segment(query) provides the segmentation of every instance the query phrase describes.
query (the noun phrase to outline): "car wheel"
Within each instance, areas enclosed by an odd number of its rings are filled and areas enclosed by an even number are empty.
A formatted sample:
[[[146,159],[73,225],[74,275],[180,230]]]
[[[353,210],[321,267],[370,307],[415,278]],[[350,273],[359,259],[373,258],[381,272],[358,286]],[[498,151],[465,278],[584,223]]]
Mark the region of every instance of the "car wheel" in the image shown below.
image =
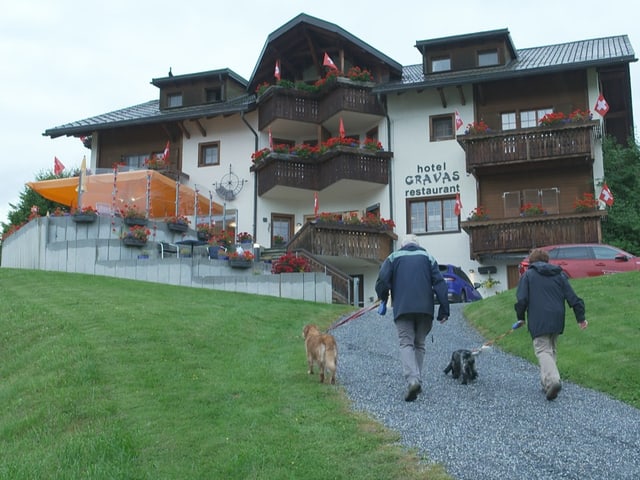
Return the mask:
[[[467,301],[467,296],[465,291],[463,289],[461,292],[460,299],[461,303],[466,303]]]

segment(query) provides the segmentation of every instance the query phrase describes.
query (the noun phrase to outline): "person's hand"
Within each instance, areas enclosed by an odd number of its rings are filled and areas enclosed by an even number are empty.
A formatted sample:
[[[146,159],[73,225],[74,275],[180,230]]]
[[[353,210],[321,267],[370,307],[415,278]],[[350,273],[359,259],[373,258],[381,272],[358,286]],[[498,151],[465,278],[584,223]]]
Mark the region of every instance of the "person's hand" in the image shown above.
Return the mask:
[[[520,328],[525,322],[523,320],[519,320],[513,324],[512,327],[513,330]]]
[[[384,316],[386,313],[387,308],[386,306],[386,302],[381,302],[379,306],[377,311],[379,315]]]
[[[443,317],[437,320],[442,324],[444,324],[448,319],[448,317],[446,316],[444,317]]]
[[[579,323],[578,326],[579,324],[580,329],[584,330],[588,327],[588,323],[587,320],[583,320],[585,321]]]

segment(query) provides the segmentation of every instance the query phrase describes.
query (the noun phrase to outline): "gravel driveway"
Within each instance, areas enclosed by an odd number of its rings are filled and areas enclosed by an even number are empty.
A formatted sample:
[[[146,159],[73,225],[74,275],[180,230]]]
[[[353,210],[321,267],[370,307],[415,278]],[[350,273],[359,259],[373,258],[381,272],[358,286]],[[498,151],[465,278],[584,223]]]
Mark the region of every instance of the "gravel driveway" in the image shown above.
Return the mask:
[[[339,346],[338,382],[345,388],[355,410],[366,412],[386,426],[401,433],[401,444],[416,449],[433,461],[442,464],[453,477],[460,480],[501,479],[538,479],[615,480],[640,478],[640,411],[600,393],[566,382],[556,401],[547,401],[540,386],[537,366],[503,352],[497,347],[482,352],[475,360],[480,378],[466,386],[443,373],[453,351],[462,348],[479,348],[485,341],[463,318],[461,304],[451,305],[451,318],[443,326],[436,321],[427,339],[423,392],[415,402],[403,401],[404,387],[398,353],[398,343],[391,310],[382,318],[374,310],[333,330]],[[569,323],[564,335],[579,335],[578,327]],[[513,335],[529,335],[525,328],[515,331]],[[562,336],[558,352],[562,356]]]

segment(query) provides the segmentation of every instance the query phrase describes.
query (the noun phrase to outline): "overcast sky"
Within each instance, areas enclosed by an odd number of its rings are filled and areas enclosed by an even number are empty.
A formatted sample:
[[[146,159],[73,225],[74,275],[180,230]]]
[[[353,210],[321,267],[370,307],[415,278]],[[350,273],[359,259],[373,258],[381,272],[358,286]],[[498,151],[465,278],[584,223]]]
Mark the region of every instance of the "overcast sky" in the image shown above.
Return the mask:
[[[158,89],[150,84],[151,79],[166,76],[170,67],[175,75],[229,68],[248,80],[269,34],[299,14],[304,13],[334,23],[404,66],[422,62],[414,45],[418,40],[507,28],[517,49],[616,35],[628,34],[638,58],[640,50],[640,24],[628,0],[537,1],[521,2],[499,0],[442,2],[412,0],[395,2],[328,0],[318,2],[274,0],[247,0],[235,3],[192,0],[180,3],[157,0],[112,0],[108,2],[80,2],[73,0],[26,0],[11,2],[4,0],[0,12],[0,121],[0,142],[3,152],[0,180],[0,222],[6,222],[10,203],[16,204],[26,182],[33,180],[38,173],[52,168],[56,155],[68,169],[80,166],[83,156],[91,154],[78,139],[63,137],[51,140],[41,134],[47,129],[158,98]],[[637,62],[630,65],[636,125],[640,120],[640,68]]]

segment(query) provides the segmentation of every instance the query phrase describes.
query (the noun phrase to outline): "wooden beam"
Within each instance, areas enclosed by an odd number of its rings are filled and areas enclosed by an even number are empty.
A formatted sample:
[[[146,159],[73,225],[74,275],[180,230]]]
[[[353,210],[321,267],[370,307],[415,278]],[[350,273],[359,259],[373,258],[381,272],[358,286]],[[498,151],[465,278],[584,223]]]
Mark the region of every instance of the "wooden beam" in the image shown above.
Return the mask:
[[[444,90],[442,87],[438,87],[437,90],[439,94],[443,108],[446,108],[447,106],[447,102],[444,94]]]
[[[457,88],[460,98],[461,104],[464,105],[466,104],[466,101],[463,89],[461,85],[458,85]]]
[[[202,136],[206,138],[207,134],[206,130],[202,124],[199,119],[192,119],[192,123],[193,121],[197,126]]]
[[[184,136],[188,139],[192,138],[190,133],[186,128],[183,121],[179,121],[181,122],[178,122],[178,126]]]

